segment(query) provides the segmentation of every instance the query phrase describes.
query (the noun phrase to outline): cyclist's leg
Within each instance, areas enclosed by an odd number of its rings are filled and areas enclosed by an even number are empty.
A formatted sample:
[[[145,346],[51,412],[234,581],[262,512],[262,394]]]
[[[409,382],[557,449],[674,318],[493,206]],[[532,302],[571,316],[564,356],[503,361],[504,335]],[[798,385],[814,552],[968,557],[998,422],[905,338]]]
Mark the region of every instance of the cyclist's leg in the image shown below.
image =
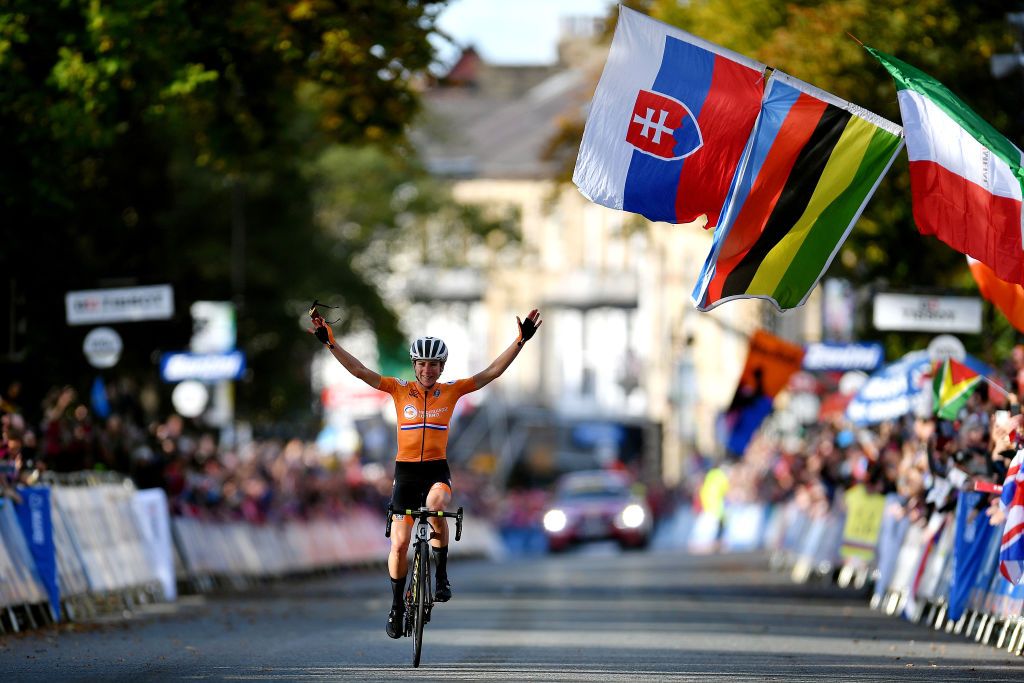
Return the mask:
[[[447,482],[437,482],[432,485],[427,496],[426,506],[432,510],[446,510],[452,499],[452,492],[450,486]],[[430,518],[430,523],[436,536],[430,543],[433,548],[448,547],[448,529],[447,520],[443,518]]]
[[[393,581],[397,580],[404,584],[408,569],[408,550],[411,536],[412,518],[404,515],[395,515],[391,536],[391,546],[388,561],[389,574]]]
[[[387,635],[392,638],[400,638],[404,633],[404,620],[405,606],[404,602],[405,584],[405,579],[407,572],[407,550],[409,545],[411,533],[411,517],[396,515],[393,520],[391,538],[392,544],[388,559],[389,575],[392,591],[392,605],[389,612],[386,628]]]
[[[431,540],[433,558],[435,569],[435,600],[439,602],[445,602],[451,598],[451,589],[447,574],[447,560],[449,533],[447,520],[443,518],[431,518],[430,521],[436,537]],[[443,510],[448,508],[452,498],[452,492],[449,481],[439,481],[433,484],[427,496],[427,506],[433,510]]]
[[[415,509],[419,507],[423,498],[423,484],[417,477],[416,463],[408,463],[396,462],[391,501],[391,508],[395,510]],[[405,580],[408,562],[407,558],[413,520],[409,516],[397,514],[393,517],[390,552],[388,559],[389,574],[392,580]]]
[[[405,515],[394,515],[391,534],[391,546],[388,558],[388,568],[393,600],[386,631],[391,638],[399,638],[404,632],[403,614],[405,610],[404,599],[405,586],[408,569],[408,550],[411,536],[412,518]],[[396,463],[396,467],[391,504],[393,509],[412,509],[419,506],[422,495],[422,487],[411,474],[411,469],[402,463]]]
[[[426,506],[432,510],[444,510],[448,508],[453,496],[451,477],[447,461],[441,460],[430,462],[428,475],[430,479],[428,491],[426,497]],[[447,549],[448,543],[448,529],[447,520],[443,518],[429,518],[432,528],[437,538],[431,539],[431,546],[436,549],[441,548]]]

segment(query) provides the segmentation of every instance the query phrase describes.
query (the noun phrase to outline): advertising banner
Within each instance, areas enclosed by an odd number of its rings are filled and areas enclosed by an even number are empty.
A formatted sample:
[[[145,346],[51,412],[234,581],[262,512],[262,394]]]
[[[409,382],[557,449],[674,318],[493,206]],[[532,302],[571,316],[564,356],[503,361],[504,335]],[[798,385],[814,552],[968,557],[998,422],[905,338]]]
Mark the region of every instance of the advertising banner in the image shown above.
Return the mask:
[[[809,371],[831,371],[842,372],[856,370],[871,372],[878,368],[884,360],[884,351],[882,345],[876,342],[862,343],[839,343],[815,342],[807,344],[803,361],[803,369]]]
[[[845,559],[856,558],[869,565],[874,561],[885,508],[885,496],[881,494],[870,494],[863,485],[857,485],[845,492],[846,517],[840,554]]]
[[[66,312],[66,320],[69,325],[83,325],[150,320],[162,320],[171,318],[174,314],[173,289],[170,284],[164,285],[90,290],[68,292],[65,296]]]
[[[132,505],[146,551],[145,556],[150,561],[153,570],[163,587],[165,599],[173,602],[177,596],[169,510],[166,494],[162,489],[145,489],[136,492],[132,501]]]
[[[7,606],[21,604],[38,604],[47,600],[47,595],[39,580],[31,553],[29,549],[12,503],[4,498],[0,498],[0,547],[4,547],[0,554],[0,593]]]
[[[23,501],[15,507],[20,526],[33,559],[38,577],[48,595],[51,612],[55,621],[59,621],[61,617],[60,592],[57,577],[57,564],[53,530],[51,500],[49,487],[19,487],[18,492]]]
[[[190,380],[205,382],[213,382],[240,379],[246,370],[246,355],[241,351],[232,351],[219,353],[162,353],[160,364],[161,378],[166,382],[173,383]]]
[[[877,330],[918,331],[944,333],[980,333],[982,328],[982,310],[981,299],[977,297],[931,296],[885,293],[875,294],[873,305],[873,324]]]

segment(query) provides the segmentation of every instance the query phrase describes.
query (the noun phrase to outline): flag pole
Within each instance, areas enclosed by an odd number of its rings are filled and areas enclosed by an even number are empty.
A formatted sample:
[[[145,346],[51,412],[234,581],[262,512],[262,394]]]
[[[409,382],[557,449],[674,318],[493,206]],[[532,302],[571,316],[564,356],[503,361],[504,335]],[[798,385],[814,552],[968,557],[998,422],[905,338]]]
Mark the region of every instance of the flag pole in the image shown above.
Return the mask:
[[[1009,398],[1011,393],[1005,389],[983,374],[978,376],[980,377],[992,387],[996,389],[1003,394],[1004,397]]]

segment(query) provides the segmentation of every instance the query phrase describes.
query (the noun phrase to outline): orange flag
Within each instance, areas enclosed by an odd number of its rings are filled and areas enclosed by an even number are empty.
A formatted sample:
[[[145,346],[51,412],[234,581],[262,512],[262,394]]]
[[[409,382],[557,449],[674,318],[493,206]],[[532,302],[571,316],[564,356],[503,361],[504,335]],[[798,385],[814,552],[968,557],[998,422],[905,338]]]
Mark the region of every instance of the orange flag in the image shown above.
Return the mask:
[[[1018,284],[1007,282],[997,277],[994,271],[985,264],[968,256],[968,264],[982,296],[995,305],[1003,314],[1015,329],[1024,333],[1024,287]]]

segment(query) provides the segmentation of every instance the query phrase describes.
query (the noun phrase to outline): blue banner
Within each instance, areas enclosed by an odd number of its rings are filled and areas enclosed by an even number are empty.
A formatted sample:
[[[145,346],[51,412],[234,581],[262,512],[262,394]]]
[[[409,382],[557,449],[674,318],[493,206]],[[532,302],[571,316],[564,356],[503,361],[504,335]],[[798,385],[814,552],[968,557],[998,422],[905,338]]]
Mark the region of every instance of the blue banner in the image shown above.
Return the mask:
[[[884,350],[881,343],[873,342],[851,343],[846,344],[826,342],[814,342],[806,345],[803,361],[803,369],[810,371],[835,371],[842,372],[854,370],[873,371],[881,365],[884,359]]]
[[[931,372],[932,362],[926,350],[909,352],[903,358],[880,369],[868,379],[847,406],[846,417],[856,425],[876,424],[888,420],[896,419],[913,412],[927,417],[933,413],[931,390],[932,381]],[[968,354],[961,362],[977,373],[988,376],[994,374],[994,369]]]
[[[165,353],[161,355],[160,368],[161,376],[164,381],[172,383],[188,380],[194,380],[202,382],[212,382],[241,379],[246,369],[246,356],[241,350],[221,353]]]
[[[976,492],[960,491],[958,500],[956,514],[956,524],[953,553],[953,574],[950,582],[948,615],[951,620],[958,621],[962,615],[978,574],[982,567],[989,545],[990,538],[997,529],[989,524],[989,516],[982,510],[976,511],[977,507],[988,495]]]
[[[60,594],[57,577],[56,551],[53,536],[50,490],[48,487],[19,487],[18,492],[23,500],[15,508],[24,537],[36,566],[36,571],[39,579],[48,593],[52,615],[55,621],[60,621]]]

